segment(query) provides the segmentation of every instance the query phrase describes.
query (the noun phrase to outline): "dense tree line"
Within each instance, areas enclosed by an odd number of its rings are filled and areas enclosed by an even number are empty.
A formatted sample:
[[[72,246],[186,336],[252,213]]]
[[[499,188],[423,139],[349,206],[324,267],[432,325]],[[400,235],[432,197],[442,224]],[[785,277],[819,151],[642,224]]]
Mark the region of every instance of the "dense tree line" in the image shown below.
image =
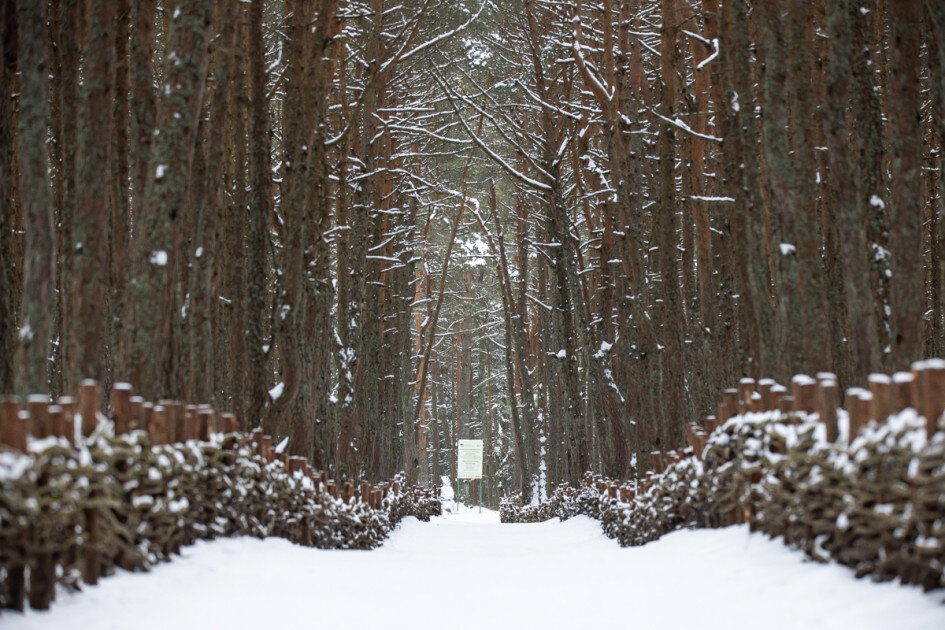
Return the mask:
[[[427,483],[454,472],[456,438],[486,439],[487,499],[518,488],[528,495],[592,469],[623,478],[644,470],[649,451],[681,446],[687,421],[712,410],[718,390],[744,376],[786,378],[795,372],[833,371],[843,386],[945,350],[945,212],[942,180],[945,109],[945,9],[935,0],[785,0],[630,0],[564,1],[212,0],[0,0],[0,253],[0,391],[70,393],[81,377],[132,381],[143,396],[205,400],[290,441],[288,448],[343,476],[386,477],[401,469]]]

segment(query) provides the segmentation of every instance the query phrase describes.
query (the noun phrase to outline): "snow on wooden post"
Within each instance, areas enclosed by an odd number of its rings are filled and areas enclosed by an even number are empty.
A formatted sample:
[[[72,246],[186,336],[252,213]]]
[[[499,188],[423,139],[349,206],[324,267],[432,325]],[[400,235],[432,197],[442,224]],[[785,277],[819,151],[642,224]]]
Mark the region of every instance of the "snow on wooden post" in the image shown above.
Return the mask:
[[[110,400],[111,408],[114,424],[114,432],[116,436],[128,433],[131,409],[130,400],[132,393],[132,388],[130,384],[126,383],[116,383],[112,388],[110,394]]]
[[[895,402],[897,411],[901,411],[908,408],[916,408],[915,395],[915,376],[910,372],[895,372],[892,378],[895,391]]]
[[[919,363],[919,412],[926,420],[926,429],[928,437],[931,438],[939,428],[939,421],[945,408],[945,361],[938,359],[932,359]]]
[[[812,413],[815,409],[816,387],[816,381],[807,375],[800,374],[794,376],[791,382],[793,401],[792,410],[795,414],[800,413]]]
[[[868,378],[869,388],[872,395],[872,400],[870,413],[870,417],[881,423],[886,422],[889,417],[897,412],[892,382],[891,378],[884,374],[871,374]]]
[[[47,410],[49,398],[45,395],[34,394],[27,397],[27,408],[31,422],[30,431],[33,436],[37,438],[45,438],[51,435]]]
[[[102,404],[102,392],[97,382],[88,378],[82,382],[79,387],[79,407],[81,419],[81,435],[88,438],[98,425],[97,414],[101,408]]]
[[[818,381],[816,402],[817,404],[817,411],[820,421],[826,426],[826,437],[829,442],[835,442],[838,437],[838,422],[837,411],[839,404],[839,390],[835,379],[831,379],[825,375]]]
[[[334,498],[338,498],[338,492],[337,487],[333,479],[329,479],[325,485],[327,493]]]

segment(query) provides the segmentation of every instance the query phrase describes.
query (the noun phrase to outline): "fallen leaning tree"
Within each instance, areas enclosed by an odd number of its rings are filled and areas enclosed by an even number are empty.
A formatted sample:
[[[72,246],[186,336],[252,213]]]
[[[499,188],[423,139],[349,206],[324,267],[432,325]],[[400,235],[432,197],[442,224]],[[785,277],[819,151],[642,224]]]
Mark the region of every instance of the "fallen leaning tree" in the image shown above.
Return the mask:
[[[586,474],[581,488],[560,485],[544,503],[523,507],[516,496],[504,502],[500,510],[502,522],[531,522],[584,514],[600,520],[605,533],[624,546],[641,545],[680,528],[717,527],[740,523],[783,540],[818,561],[836,561],[854,569],[857,575],[920,585],[927,590],[945,587],[945,434],[938,425],[945,405],[945,364],[935,361],[915,365],[912,373],[871,377],[870,391],[855,389],[847,391],[845,409],[837,409],[836,381],[829,375],[794,378],[792,396],[770,381],[743,380],[739,389],[724,392],[719,417],[708,417],[704,427],[690,427],[688,449],[668,454],[654,453],[652,469],[640,481],[620,483]]]
[[[31,608],[47,609],[55,597],[57,585],[75,590],[119,569],[144,570],[171,557],[196,540],[231,536],[280,537],[301,545],[329,549],[369,549],[379,546],[400,520],[411,515],[424,520],[440,513],[440,502],[433,492],[419,488],[404,488],[402,478],[376,485],[335,484],[325,473],[310,470],[306,460],[274,452],[270,438],[259,431],[248,434],[236,431],[235,418],[215,415],[209,408],[129,403],[130,389],[123,388],[112,394],[113,419],[107,419],[97,411],[95,384],[85,383],[82,391],[91,402],[74,415],[71,399],[56,407],[32,397],[25,413],[10,398],[0,402],[0,606],[22,610],[27,597]],[[76,432],[68,419],[76,418]]]

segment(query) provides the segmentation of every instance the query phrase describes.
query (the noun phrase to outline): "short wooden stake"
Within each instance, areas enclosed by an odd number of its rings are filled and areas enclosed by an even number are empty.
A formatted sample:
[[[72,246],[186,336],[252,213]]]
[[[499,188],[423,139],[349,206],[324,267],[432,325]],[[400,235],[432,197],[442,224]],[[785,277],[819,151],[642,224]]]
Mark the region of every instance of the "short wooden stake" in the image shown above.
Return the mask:
[[[64,436],[71,444],[75,444],[77,424],[77,416],[76,411],[77,403],[74,397],[68,396],[63,396],[58,399],[57,403],[61,407],[63,414],[63,426]]]
[[[12,397],[4,397],[0,399],[0,444],[20,452],[26,452],[27,448],[27,437],[26,430],[27,426],[22,421],[20,417],[20,406],[18,400]]]
[[[837,441],[838,436],[838,416],[837,412],[839,405],[839,389],[835,380],[829,380],[825,379],[819,381],[817,389],[817,410],[820,420],[825,426],[827,440],[832,443]]]
[[[116,383],[112,388],[110,396],[111,409],[114,423],[114,431],[116,436],[128,434],[130,427],[132,386],[127,383]]]
[[[48,415],[49,397],[45,395],[40,395],[31,395],[27,397],[27,408],[31,423],[31,432],[34,437],[39,438],[45,438],[51,435],[51,429]]]
[[[886,422],[889,417],[897,412],[892,380],[890,377],[884,374],[871,374],[868,378],[869,387],[872,395],[872,402],[871,406],[870,417],[880,423]]]
[[[792,411],[795,413],[811,413],[815,410],[816,387],[816,381],[807,375],[800,374],[793,377],[791,383],[793,400],[794,398]]]
[[[98,413],[101,409],[102,405],[102,392],[97,382],[91,379],[87,379],[82,382],[79,387],[79,411],[81,418],[81,436],[86,437],[91,435],[98,425]]]
[[[915,395],[916,384],[914,375],[910,372],[895,372],[892,378],[895,391],[895,400],[897,411],[901,411],[908,408],[916,408]]]

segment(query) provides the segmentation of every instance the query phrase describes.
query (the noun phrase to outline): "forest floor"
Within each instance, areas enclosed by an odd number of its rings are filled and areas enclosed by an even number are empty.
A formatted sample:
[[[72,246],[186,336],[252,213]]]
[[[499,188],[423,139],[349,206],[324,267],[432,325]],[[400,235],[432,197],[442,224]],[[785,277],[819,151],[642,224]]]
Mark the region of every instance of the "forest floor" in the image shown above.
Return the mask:
[[[532,628],[743,629],[859,629],[908,630],[945,628],[944,594],[925,595],[915,588],[856,579],[848,568],[807,562],[802,554],[739,526],[718,530],[680,531],[643,547],[622,549],[601,534],[599,523],[585,517],[528,525],[499,525],[496,512],[466,509],[425,524],[409,517],[380,549],[372,551],[324,551],[297,547],[279,539],[239,538],[200,543],[183,551],[184,556],[149,573],[115,575],[77,595],[62,594],[49,613],[3,614],[0,625],[7,630],[33,629],[346,628],[358,629],[489,628],[527,630]]]

